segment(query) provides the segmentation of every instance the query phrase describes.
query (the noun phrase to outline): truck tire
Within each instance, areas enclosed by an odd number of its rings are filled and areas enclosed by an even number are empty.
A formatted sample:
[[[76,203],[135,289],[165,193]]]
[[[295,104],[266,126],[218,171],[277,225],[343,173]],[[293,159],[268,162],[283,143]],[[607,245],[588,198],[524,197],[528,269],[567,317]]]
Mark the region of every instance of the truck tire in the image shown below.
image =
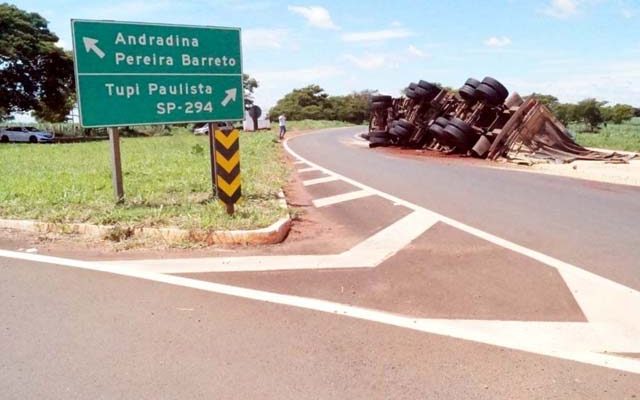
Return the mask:
[[[449,124],[456,126],[459,130],[465,133],[465,134],[474,133],[474,131],[471,125],[470,125],[464,121],[456,117],[453,117],[449,122]]]
[[[478,100],[475,88],[468,85],[465,85],[459,89],[458,92],[462,99],[469,103],[473,103],[477,101]]]
[[[413,123],[410,122],[405,119],[401,119],[397,121],[396,122],[395,126],[398,126],[402,127],[410,133],[414,132],[416,127]]]
[[[491,77],[485,77],[482,82],[483,83],[491,87],[498,93],[501,98],[503,98],[502,103],[507,98],[509,93],[505,86],[503,85],[497,80]]]
[[[450,124],[444,128],[444,132],[449,134],[452,138],[452,141],[456,148],[463,151],[468,151],[477,138],[476,134],[472,132],[467,132],[460,129],[455,124]]]
[[[391,134],[398,137],[399,138],[403,138],[409,135],[411,133],[406,129],[401,126],[397,125],[395,126],[394,126],[390,132],[390,134]]]
[[[383,139],[388,140],[390,137],[389,133],[385,131],[373,131],[369,133],[369,136],[370,140],[379,139]]]
[[[502,104],[505,99],[500,97],[496,90],[483,83],[477,87],[475,90],[478,97],[482,100],[491,105],[496,106]]]
[[[383,110],[388,108],[392,105],[390,103],[384,102],[377,102],[377,101],[371,103],[371,110],[377,111],[379,110]]]
[[[434,122],[434,124],[436,124],[442,127],[442,128],[446,127],[447,124],[448,126],[449,120],[446,118],[442,117],[438,117]]]
[[[477,88],[480,84],[481,82],[473,78],[468,78],[464,85],[465,86],[470,86],[473,88]]]
[[[376,102],[391,103],[392,101],[392,96],[386,95],[375,95],[371,96],[371,103]]]

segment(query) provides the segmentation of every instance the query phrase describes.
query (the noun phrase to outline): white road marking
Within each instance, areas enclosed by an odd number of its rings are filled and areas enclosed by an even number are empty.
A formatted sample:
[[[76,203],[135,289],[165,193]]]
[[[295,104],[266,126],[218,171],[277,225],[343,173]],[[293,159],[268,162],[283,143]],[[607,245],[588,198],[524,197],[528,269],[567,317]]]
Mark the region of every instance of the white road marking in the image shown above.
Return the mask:
[[[0,250],[0,257],[4,257],[109,273],[200,290],[220,294],[306,309],[374,322],[424,332],[495,345],[584,363],[633,373],[640,374],[640,360],[610,355],[602,353],[602,338],[595,336],[588,323],[490,321],[452,320],[413,318],[365,308],[346,305],[328,301],[256,290],[198,280],[171,275],[132,270],[128,268],[39,255]],[[561,343],[557,341],[558,336],[565,340]],[[583,339],[576,342],[575,338]]]
[[[418,225],[423,222],[426,226],[423,232],[437,222],[442,222],[480,238],[528,257],[557,269],[569,287],[589,322],[585,323],[506,321],[419,319],[319,300],[259,291],[161,274],[152,271],[163,271],[162,260],[95,263],[0,250],[0,256],[112,273],[251,299],[343,315],[405,328],[498,346],[640,374],[640,360],[615,356],[603,353],[629,353],[640,352],[640,319],[637,315],[640,305],[640,292],[572,265],[490,234],[365,185],[306,160],[291,150],[285,140],[285,149],[301,162],[312,166],[312,170],[318,170],[414,211],[381,232],[346,252],[338,255],[318,256],[293,256],[289,264],[316,264],[316,267],[336,267],[335,262],[342,262],[343,268],[362,259],[373,267],[400,250],[388,248],[386,253],[374,254],[379,243],[394,240],[394,246],[403,246],[411,242],[410,236],[421,235]],[[220,264],[238,267],[242,264],[251,264],[251,257],[217,259]],[[165,265],[165,272],[190,272],[189,267],[195,260],[183,260],[187,268],[177,268],[174,259],[173,271]],[[267,257],[254,257],[253,263],[273,264],[283,260]],[[211,259],[206,259],[200,267],[206,268]],[[407,233],[402,240],[394,235]]]
[[[334,176],[327,176],[329,177],[325,177],[314,179],[304,181],[301,183],[305,186],[309,186],[321,184],[330,182],[337,181],[340,179]]]
[[[310,172],[318,170],[317,168],[313,167],[310,167],[306,168],[298,169],[298,172],[301,173]]]
[[[302,161],[294,161],[293,164],[299,165],[304,164],[306,164]]]
[[[318,199],[315,199],[312,201],[315,207],[319,208],[337,204],[344,202],[362,198],[367,197],[372,195],[372,193],[365,190],[356,191],[327,197]]]
[[[294,157],[327,174],[332,175],[365,191],[369,191],[394,203],[418,211],[428,211],[440,221],[465,232],[512,251],[533,259],[557,270],[566,283],[590,324],[590,329],[597,331],[602,331],[602,326],[607,326],[607,335],[602,336],[606,343],[601,347],[610,352],[634,352],[633,349],[624,351],[620,349],[629,349],[629,339],[640,338],[640,317],[631,310],[640,310],[640,292],[571,264],[565,262],[483,231],[401,199],[382,191],[378,190],[318,165],[300,156],[285,142],[283,147]],[[551,332],[545,331],[536,333],[537,322],[527,322],[529,327],[528,334],[532,336],[539,334],[544,335],[551,341],[555,340]],[[490,324],[491,330],[496,337],[500,337],[500,325]],[[546,354],[547,349],[539,345],[536,352]],[[578,342],[584,339],[582,335],[576,335],[571,338]],[[618,335],[611,335],[611,326],[617,327]],[[484,340],[485,343],[497,344]]]
[[[100,265],[122,266],[139,271],[158,273],[191,273],[214,272],[235,272],[287,270],[371,268],[379,265],[385,260],[398,252],[433,226],[438,221],[431,213],[413,212],[399,220],[350,249],[342,253],[334,255],[310,255],[227,257],[176,259],[113,261],[99,262]]]

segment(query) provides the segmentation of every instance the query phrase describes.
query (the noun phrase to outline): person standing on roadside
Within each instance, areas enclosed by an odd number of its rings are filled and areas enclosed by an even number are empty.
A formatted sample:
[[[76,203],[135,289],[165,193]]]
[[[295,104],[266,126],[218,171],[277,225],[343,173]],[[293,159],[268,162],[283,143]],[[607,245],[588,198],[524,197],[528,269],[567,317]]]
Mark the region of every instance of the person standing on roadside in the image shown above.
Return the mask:
[[[278,117],[279,125],[279,138],[281,141],[284,137],[286,133],[286,118],[284,114],[283,114]]]

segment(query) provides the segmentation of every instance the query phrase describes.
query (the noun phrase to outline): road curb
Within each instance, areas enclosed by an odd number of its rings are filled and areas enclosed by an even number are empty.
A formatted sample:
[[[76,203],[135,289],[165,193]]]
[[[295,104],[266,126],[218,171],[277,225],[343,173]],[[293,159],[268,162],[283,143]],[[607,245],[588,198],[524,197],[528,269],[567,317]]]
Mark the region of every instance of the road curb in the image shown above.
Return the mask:
[[[205,243],[209,245],[217,244],[232,245],[252,245],[275,244],[282,242],[288,234],[291,228],[292,221],[289,214],[267,227],[253,230],[221,230],[215,231],[199,230],[190,230],[175,228],[158,228],[112,225],[98,225],[82,223],[73,223],[67,224],[44,222],[32,220],[22,220],[0,219],[0,228],[11,229],[36,233],[51,233],[74,234],[95,238],[118,240],[133,238],[144,238],[164,241],[168,243],[187,242]],[[288,208],[284,194],[281,190],[278,195],[280,207],[284,209]]]

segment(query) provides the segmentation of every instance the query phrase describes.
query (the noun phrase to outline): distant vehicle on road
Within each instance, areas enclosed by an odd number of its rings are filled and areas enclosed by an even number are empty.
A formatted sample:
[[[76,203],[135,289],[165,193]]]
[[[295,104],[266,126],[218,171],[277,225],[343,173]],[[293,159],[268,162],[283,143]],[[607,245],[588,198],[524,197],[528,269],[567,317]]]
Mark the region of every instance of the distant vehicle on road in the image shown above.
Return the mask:
[[[27,126],[13,126],[11,127],[6,127],[0,128],[0,142],[4,143],[13,142],[45,143],[52,143],[54,136],[52,133],[40,130],[36,128]]]

